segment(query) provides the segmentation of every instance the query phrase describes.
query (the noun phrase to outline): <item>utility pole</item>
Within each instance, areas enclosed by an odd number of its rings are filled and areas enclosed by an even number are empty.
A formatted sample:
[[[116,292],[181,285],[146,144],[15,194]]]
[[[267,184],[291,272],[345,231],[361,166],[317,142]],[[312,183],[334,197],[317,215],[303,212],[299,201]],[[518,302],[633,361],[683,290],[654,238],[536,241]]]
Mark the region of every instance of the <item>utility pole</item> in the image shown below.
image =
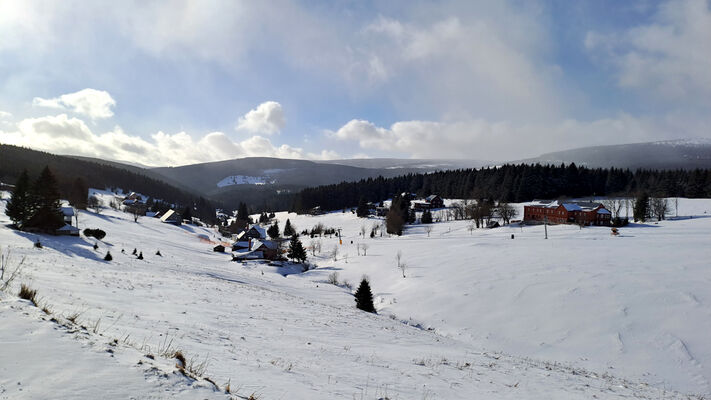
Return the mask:
[[[547,217],[548,216],[544,217],[544,227],[545,235],[545,239],[548,239],[547,230]]]
[[[339,244],[340,245],[342,245],[341,232],[342,229],[340,228],[336,229],[338,230]]]

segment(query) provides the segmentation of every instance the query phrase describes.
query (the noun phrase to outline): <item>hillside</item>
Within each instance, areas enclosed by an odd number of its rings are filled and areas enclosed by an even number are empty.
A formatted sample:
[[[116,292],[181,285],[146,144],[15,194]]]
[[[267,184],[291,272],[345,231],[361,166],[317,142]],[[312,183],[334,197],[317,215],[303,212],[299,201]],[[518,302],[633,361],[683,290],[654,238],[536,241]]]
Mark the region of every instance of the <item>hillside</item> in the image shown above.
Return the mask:
[[[277,213],[281,226],[288,217],[299,230],[319,223],[344,229],[344,243],[335,262],[329,254],[337,239],[322,238],[323,252],[309,258],[319,267],[303,274],[289,275],[295,269],[229,262],[229,254],[212,253],[216,233],[204,228],[166,225],[147,217],[135,224],[129,215],[108,210],[102,216],[82,211],[82,226],[105,229],[108,235],[95,252],[87,238],[39,237],[45,249],[32,248],[37,236],[9,230],[0,200],[0,242],[11,247],[15,257],[27,256],[22,275],[9,292],[28,282],[60,319],[80,311],[79,322],[104,335],[63,333],[52,341],[77,340],[94,345],[64,347],[76,366],[112,364],[146,376],[146,387],[132,380],[126,391],[143,398],[159,390],[205,390],[205,382],[176,379],[170,360],[156,358],[157,374],[151,365],[136,365],[167,342],[191,359],[208,364],[205,373],[223,389],[229,381],[233,392],[245,396],[255,392],[260,398],[521,399],[588,399],[592,398],[687,399],[682,393],[710,394],[711,351],[706,334],[711,328],[706,260],[711,256],[705,242],[711,221],[709,200],[681,200],[679,214],[693,218],[624,228],[622,237],[611,237],[606,228],[549,227],[549,241],[542,240],[542,227],[468,231],[463,221],[436,224],[429,238],[419,225],[409,229],[403,237],[359,238],[360,225],[380,224],[378,219],[360,219],[349,213],[335,213],[314,217]],[[36,376],[16,369],[0,374],[0,385],[11,398],[31,398],[65,376],[58,366]],[[4,298],[1,312],[21,328],[0,331],[0,344],[17,335],[54,325],[27,303]],[[364,274],[370,276],[379,316],[355,310],[350,289],[325,283],[332,272],[354,284]],[[27,335],[25,344],[35,365],[64,363],[40,352],[42,336]],[[110,383],[111,373],[71,382],[74,389]],[[405,279],[395,265],[395,255],[399,249],[407,266]],[[368,243],[367,256],[357,256],[356,244]],[[129,255],[133,247],[143,252],[144,261]],[[115,258],[110,263],[100,260],[108,249]],[[65,391],[54,397],[71,398]],[[170,380],[158,378],[164,370]],[[195,398],[209,397],[195,391]],[[110,346],[115,337],[121,345]]]
[[[591,167],[611,167],[635,169],[639,168],[650,169],[680,169],[711,168],[711,140],[698,139],[700,140],[677,140],[615,145],[588,147],[547,153],[535,158],[527,159],[519,162],[549,164],[574,163]]]
[[[155,198],[186,204],[198,196],[193,192],[170,185],[158,176],[145,173],[141,168],[126,166],[120,163],[102,162],[96,162],[96,160],[57,155],[9,145],[0,144],[0,182],[13,183],[17,180],[23,169],[27,169],[30,177],[36,177],[45,166],[49,166],[58,179],[60,190],[66,195],[76,178],[83,178],[89,186],[102,188],[113,187],[119,187],[129,191],[136,191]]]

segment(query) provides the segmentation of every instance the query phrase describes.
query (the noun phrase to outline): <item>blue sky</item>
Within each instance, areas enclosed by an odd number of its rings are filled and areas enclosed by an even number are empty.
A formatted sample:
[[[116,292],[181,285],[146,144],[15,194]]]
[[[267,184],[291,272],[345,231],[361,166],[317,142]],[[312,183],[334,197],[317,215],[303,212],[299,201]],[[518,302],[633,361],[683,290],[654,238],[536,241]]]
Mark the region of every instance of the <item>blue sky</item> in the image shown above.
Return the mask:
[[[59,153],[84,155],[154,165],[175,165],[249,156],[269,156],[314,159],[364,157],[518,159],[550,151],[584,146],[711,136],[711,12],[709,0],[649,1],[355,1],[301,1],[43,2],[0,1],[0,143],[17,144]]]

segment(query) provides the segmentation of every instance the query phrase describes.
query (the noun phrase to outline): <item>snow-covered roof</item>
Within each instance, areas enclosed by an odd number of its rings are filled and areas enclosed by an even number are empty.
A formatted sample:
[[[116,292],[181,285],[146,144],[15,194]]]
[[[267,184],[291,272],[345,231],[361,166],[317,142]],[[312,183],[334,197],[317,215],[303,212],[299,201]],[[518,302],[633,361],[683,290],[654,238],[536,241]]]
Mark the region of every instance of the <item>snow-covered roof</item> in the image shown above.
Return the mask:
[[[235,258],[240,259],[260,259],[264,258],[263,253],[262,251],[250,251],[241,253],[235,255]]]
[[[249,246],[249,241],[238,241],[233,244],[233,248],[236,247],[248,248]]]
[[[563,207],[568,211],[579,211],[583,209],[578,205],[574,203],[562,203]]]
[[[430,202],[436,198],[437,198],[440,196],[432,194],[434,195],[427,196],[426,199],[429,203]]]
[[[263,245],[267,248],[270,249],[276,249],[278,248],[278,244],[276,242],[267,240],[255,240],[252,244],[252,248],[253,250],[257,249]]]
[[[253,229],[259,233],[260,237],[265,238],[266,236],[266,229],[261,226],[257,225],[253,225],[249,228],[252,229]]]
[[[71,225],[67,224],[64,225],[64,226],[56,230],[58,231],[77,232],[79,232],[79,229]]]
[[[74,216],[74,209],[71,207],[61,207],[61,212],[62,212],[64,216]]]
[[[612,214],[607,209],[603,208],[602,208],[597,211],[598,214]]]
[[[173,209],[166,211],[160,219],[163,222],[165,222],[171,219],[172,218],[177,218],[177,214]]]

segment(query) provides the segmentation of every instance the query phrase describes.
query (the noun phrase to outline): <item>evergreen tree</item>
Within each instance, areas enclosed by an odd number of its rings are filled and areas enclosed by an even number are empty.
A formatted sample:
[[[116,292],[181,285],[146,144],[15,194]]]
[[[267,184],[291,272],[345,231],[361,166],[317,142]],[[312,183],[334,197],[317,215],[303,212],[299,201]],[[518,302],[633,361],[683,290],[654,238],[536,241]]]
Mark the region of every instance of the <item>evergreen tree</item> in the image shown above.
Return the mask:
[[[287,255],[288,258],[298,261],[302,263],[306,260],[307,256],[306,250],[304,248],[301,242],[295,234],[291,238]]]
[[[182,218],[189,221],[189,223],[192,223],[192,207],[190,206],[186,206],[182,214]]]
[[[31,215],[29,195],[29,179],[27,170],[23,170],[18,180],[12,193],[11,197],[6,206],[6,215],[18,226],[21,230]]]
[[[60,197],[56,179],[48,167],[45,167],[38,178],[33,185],[30,192],[30,200],[31,218],[27,221],[26,226],[52,232],[64,225],[63,215],[60,208]]]
[[[363,218],[368,217],[369,212],[367,203],[364,197],[361,196],[359,200],[358,205],[356,211],[356,215],[359,217]]]
[[[247,221],[249,218],[249,214],[247,209],[247,205],[243,202],[240,202],[238,207],[237,220],[242,221]]]
[[[421,223],[424,224],[428,224],[432,223],[432,215],[430,211],[429,210],[425,210],[422,215],[421,218]]]
[[[635,222],[638,221],[645,222],[649,214],[649,195],[645,192],[641,192],[637,197],[634,204],[633,211],[633,215]]]
[[[86,181],[82,178],[76,178],[73,183],[70,192],[68,196],[69,201],[71,205],[79,209],[87,209],[88,193],[88,187]]]
[[[284,227],[283,234],[286,237],[290,237],[296,235],[296,231],[295,230],[291,224],[289,219],[287,219],[287,220]]]
[[[278,223],[276,220],[273,225],[272,225],[267,229],[267,233],[271,239],[276,239],[279,237],[280,233]]]
[[[104,258],[105,261],[112,261],[113,258],[110,252],[111,251],[107,251],[107,252]]]
[[[370,286],[368,280],[364,277],[361,282],[355,294],[355,299],[357,308],[367,312],[375,313],[376,311],[373,304],[373,297]]]

